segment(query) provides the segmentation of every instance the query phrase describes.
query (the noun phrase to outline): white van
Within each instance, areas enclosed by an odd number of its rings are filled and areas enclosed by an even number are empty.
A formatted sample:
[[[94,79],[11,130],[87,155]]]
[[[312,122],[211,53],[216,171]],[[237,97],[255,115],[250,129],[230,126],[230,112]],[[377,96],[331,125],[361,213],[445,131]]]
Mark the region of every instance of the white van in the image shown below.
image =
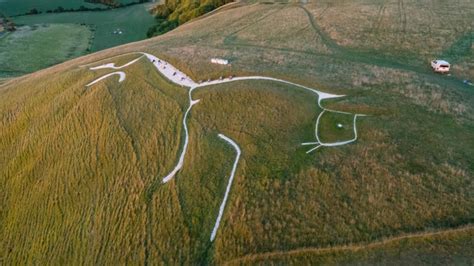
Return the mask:
[[[435,72],[442,73],[446,73],[450,71],[450,65],[447,61],[443,60],[434,60],[431,62],[431,66]]]

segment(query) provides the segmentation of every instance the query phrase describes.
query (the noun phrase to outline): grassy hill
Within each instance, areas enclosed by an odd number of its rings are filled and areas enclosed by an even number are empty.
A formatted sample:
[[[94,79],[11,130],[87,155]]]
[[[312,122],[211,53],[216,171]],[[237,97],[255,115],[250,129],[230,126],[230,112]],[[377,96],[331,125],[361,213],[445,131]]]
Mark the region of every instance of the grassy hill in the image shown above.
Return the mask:
[[[470,2],[403,2],[388,0],[328,1],[313,3],[239,3],[182,26],[159,37],[98,52],[25,76],[0,83],[0,261],[9,264],[257,264],[262,263],[323,264],[469,264],[473,261],[474,167],[474,91],[462,79],[472,79],[472,46],[466,36],[472,36]],[[200,88],[193,93],[193,99],[201,99],[191,110],[188,122],[190,137],[183,168],[168,184],[160,181],[175,165],[184,141],[182,120],[188,104],[188,89],[169,82],[144,58],[122,70],[127,75],[124,82],[109,78],[91,87],[85,85],[113,70],[90,71],[88,67],[109,63],[124,64],[140,56],[131,52],[147,52],[169,61],[197,81],[232,75],[261,75],[284,79],[345,97],[322,101],[323,106],[334,110],[366,114],[357,121],[358,141],[341,147],[323,147],[310,154],[300,143],[314,141],[315,121],[321,112],[315,95],[291,85],[268,81],[242,81]],[[217,137],[221,132],[240,145],[242,156],[215,242],[209,240],[235,157],[233,148]],[[335,125],[351,123],[345,116],[324,115],[321,122],[321,136],[328,142],[350,137],[349,132],[339,130]],[[429,60],[448,55],[453,67],[452,76],[436,75],[429,68]],[[228,58],[231,66],[210,64],[212,57]],[[434,15],[443,18],[443,22],[431,19]]]

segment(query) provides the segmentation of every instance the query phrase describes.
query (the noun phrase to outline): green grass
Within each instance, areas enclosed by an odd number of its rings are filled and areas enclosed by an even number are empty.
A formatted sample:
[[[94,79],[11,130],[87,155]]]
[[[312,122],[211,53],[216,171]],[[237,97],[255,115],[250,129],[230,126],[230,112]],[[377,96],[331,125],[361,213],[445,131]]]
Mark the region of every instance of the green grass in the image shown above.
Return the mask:
[[[82,0],[27,0],[0,0],[0,11],[6,15],[12,16],[15,15],[24,14],[35,8],[39,11],[46,12],[44,11],[55,9],[60,6],[64,8],[78,8],[82,5],[83,6],[92,8],[99,7],[106,7],[99,4],[94,4],[88,3]]]
[[[50,66],[82,55],[86,53],[92,33],[88,27],[72,24],[40,24],[36,25],[20,27],[15,31],[0,39],[0,76],[15,76],[39,70]]]
[[[190,117],[190,148],[184,168],[170,184],[160,185],[161,178],[173,167],[180,148],[182,127],[180,122],[186,103],[186,90],[168,84],[143,60],[126,70],[128,79],[120,86],[112,79],[90,89],[83,88],[85,83],[110,71],[94,73],[82,68],[73,70],[63,77],[56,74],[45,80],[32,80],[2,92],[2,120],[1,143],[4,187],[8,187],[2,206],[23,205],[15,210],[4,207],[0,217],[4,221],[2,256],[13,262],[20,262],[22,257],[29,256],[37,261],[60,261],[64,259],[87,263],[92,261],[100,263],[143,261],[154,263],[200,262],[217,264],[257,253],[288,251],[302,247],[327,247],[370,242],[381,238],[433,228],[445,228],[469,223],[471,210],[469,172],[470,146],[453,141],[467,135],[468,129],[452,125],[444,132],[430,124],[425,127],[436,134],[414,132],[410,123],[413,115],[429,123],[448,123],[450,119],[408,105],[398,114],[366,118],[360,122],[361,140],[347,147],[324,148],[309,157],[299,143],[312,138],[315,120],[319,112],[314,95],[291,86],[265,81],[234,83],[196,90],[193,98],[202,100],[194,107]],[[244,151],[223,222],[213,246],[208,241],[232,162],[234,151],[216,136],[223,133],[235,140]],[[442,154],[431,147],[422,147],[439,137],[444,139],[451,135],[455,140],[437,143],[440,149],[451,148],[451,154]],[[366,103],[357,99],[353,102],[331,101],[330,108],[355,108]],[[32,243],[43,242],[27,249],[13,249],[24,234]],[[56,218],[49,220],[35,219],[34,226],[23,223],[26,216]],[[130,55],[112,61],[122,63],[137,57]],[[80,237],[81,227],[91,228],[91,233]],[[377,106],[379,95],[374,93],[371,104]],[[402,160],[405,147],[410,149],[407,160]],[[386,95],[383,101],[396,99],[394,95]],[[19,194],[30,186],[35,186],[35,190]],[[305,255],[304,260],[325,259]],[[467,162],[455,159],[465,153]],[[405,140],[395,146],[392,142],[398,139]],[[397,106],[384,105],[394,112]]]
[[[350,140],[355,137],[353,127],[354,129],[354,114],[344,114],[332,112],[325,112],[321,117],[318,131],[320,140],[325,143],[337,142]],[[362,118],[359,118],[359,123]],[[341,125],[341,127],[338,126]]]
[[[474,208],[474,182],[474,139],[474,92],[461,83],[465,68],[454,71],[451,77],[434,74],[415,58],[399,65],[410,49],[400,44],[397,48],[403,51],[399,56],[388,47],[379,46],[396,35],[388,22],[399,17],[390,17],[376,29],[382,41],[366,42],[367,34],[354,35],[364,24],[347,23],[345,16],[332,16],[347,9],[347,4],[332,2],[324,13],[318,4],[299,5],[275,4],[242,5],[187,24],[158,38],[97,53],[36,74],[10,80],[0,86],[0,188],[0,257],[8,264],[181,264],[223,264],[227,262],[292,264],[390,264],[471,263],[473,256],[472,228]],[[183,141],[182,117],[187,106],[187,89],[167,83],[145,59],[126,69],[127,79],[120,84],[112,77],[89,89],[83,85],[111,71],[92,72],[78,66],[99,60],[95,65],[112,62],[122,64],[137,57],[133,54],[108,60],[102,59],[134,51],[146,51],[169,60],[198,80],[233,74],[267,75],[290,80],[346,97],[321,102],[326,108],[370,115],[357,120],[359,139],[350,145],[332,148],[324,147],[309,155],[300,143],[314,140],[314,123],[320,112],[314,95],[292,86],[266,81],[236,82],[195,90],[192,98],[202,100],[194,106],[189,116],[190,142],[182,171],[169,183],[161,185],[161,178],[174,167]],[[457,30],[432,28],[433,33],[425,34],[423,25],[417,24],[401,33],[413,49],[426,52],[418,57],[426,59],[437,51],[448,51],[453,57],[468,61],[464,37],[442,41],[427,40],[432,46],[426,51],[413,38],[431,37],[437,34],[466,36],[471,29],[461,25]],[[242,150],[242,156],[215,243],[208,242],[236,151],[216,136],[222,132],[237,142]],[[353,132],[335,129],[334,123],[350,124],[350,119],[332,114],[322,117],[324,139],[337,140],[348,137]],[[403,3],[414,13],[406,18],[415,19],[418,12],[447,10],[465,15],[462,5],[441,2],[418,9],[417,3]],[[359,0],[365,17],[378,16],[377,4],[371,0]],[[345,39],[327,27],[335,22],[351,34]],[[209,61],[213,57],[230,58],[231,66],[212,65]],[[463,18],[458,16],[445,16],[450,25]],[[399,3],[384,1],[389,7]]]
[[[0,76],[7,77],[23,75],[85,54],[90,52],[94,52],[127,43],[145,39],[148,27],[154,23],[154,19],[147,11],[148,4],[141,4],[128,7],[98,12],[81,12],[35,15],[15,17],[14,22],[20,26],[17,32],[6,34],[0,38]],[[117,29],[122,30],[123,35],[113,34]]]
[[[94,31],[94,35],[91,47],[91,51],[97,51],[123,44],[144,39],[148,28],[154,23],[154,18],[148,13],[146,8],[149,4],[141,4],[128,7],[98,12],[81,12],[50,14],[45,14],[30,16],[24,16],[15,18],[14,22],[20,24],[31,25],[41,23],[70,23],[79,24],[83,23],[91,26]],[[115,29],[122,29],[123,35],[112,34]]]

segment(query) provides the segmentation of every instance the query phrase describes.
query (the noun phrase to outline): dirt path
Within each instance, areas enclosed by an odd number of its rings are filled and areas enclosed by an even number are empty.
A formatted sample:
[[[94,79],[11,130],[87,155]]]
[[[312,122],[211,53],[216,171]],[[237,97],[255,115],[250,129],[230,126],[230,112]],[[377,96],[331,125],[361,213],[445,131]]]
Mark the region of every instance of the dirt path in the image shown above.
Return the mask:
[[[241,264],[245,262],[250,263],[260,259],[266,259],[285,256],[292,255],[296,255],[304,253],[310,253],[319,254],[340,251],[357,251],[363,249],[375,248],[381,246],[402,240],[407,239],[436,236],[439,235],[472,230],[474,229],[474,226],[471,224],[470,224],[456,228],[446,229],[435,231],[423,232],[408,234],[376,241],[366,244],[360,244],[337,246],[333,247],[315,248],[308,247],[295,249],[286,251],[277,251],[255,254],[248,255],[230,260],[224,263],[225,265],[234,264]]]
[[[361,50],[357,48],[346,47],[340,45],[327,34],[318,24],[313,14],[303,5],[298,5],[307,17],[311,27],[320,38],[322,42],[332,53],[323,53],[315,51],[305,51],[286,48],[281,48],[264,45],[260,45],[249,43],[243,43],[233,39],[233,32],[225,37],[223,43],[224,47],[239,47],[244,49],[251,48],[266,50],[272,50],[285,53],[293,53],[318,57],[319,56],[342,60],[348,62],[363,64],[392,69],[412,72],[420,75],[427,79],[434,80],[438,83],[450,86],[459,86],[462,80],[454,76],[448,77],[436,75],[429,71],[422,65],[415,65],[407,64],[405,59],[384,54],[374,50],[369,52]],[[406,14],[404,13],[401,16],[402,27],[406,28]],[[400,2],[400,8],[405,8]],[[222,47],[208,46],[221,49]],[[406,12],[402,9],[401,12]]]

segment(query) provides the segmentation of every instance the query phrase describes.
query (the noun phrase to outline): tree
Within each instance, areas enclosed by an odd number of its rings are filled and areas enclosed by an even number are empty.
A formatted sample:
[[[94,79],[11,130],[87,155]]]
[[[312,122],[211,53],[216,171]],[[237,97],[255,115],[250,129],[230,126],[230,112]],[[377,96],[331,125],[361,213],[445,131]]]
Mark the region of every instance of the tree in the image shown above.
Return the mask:
[[[28,12],[25,14],[30,15],[34,15],[42,13],[40,12],[35,8],[32,9]]]

